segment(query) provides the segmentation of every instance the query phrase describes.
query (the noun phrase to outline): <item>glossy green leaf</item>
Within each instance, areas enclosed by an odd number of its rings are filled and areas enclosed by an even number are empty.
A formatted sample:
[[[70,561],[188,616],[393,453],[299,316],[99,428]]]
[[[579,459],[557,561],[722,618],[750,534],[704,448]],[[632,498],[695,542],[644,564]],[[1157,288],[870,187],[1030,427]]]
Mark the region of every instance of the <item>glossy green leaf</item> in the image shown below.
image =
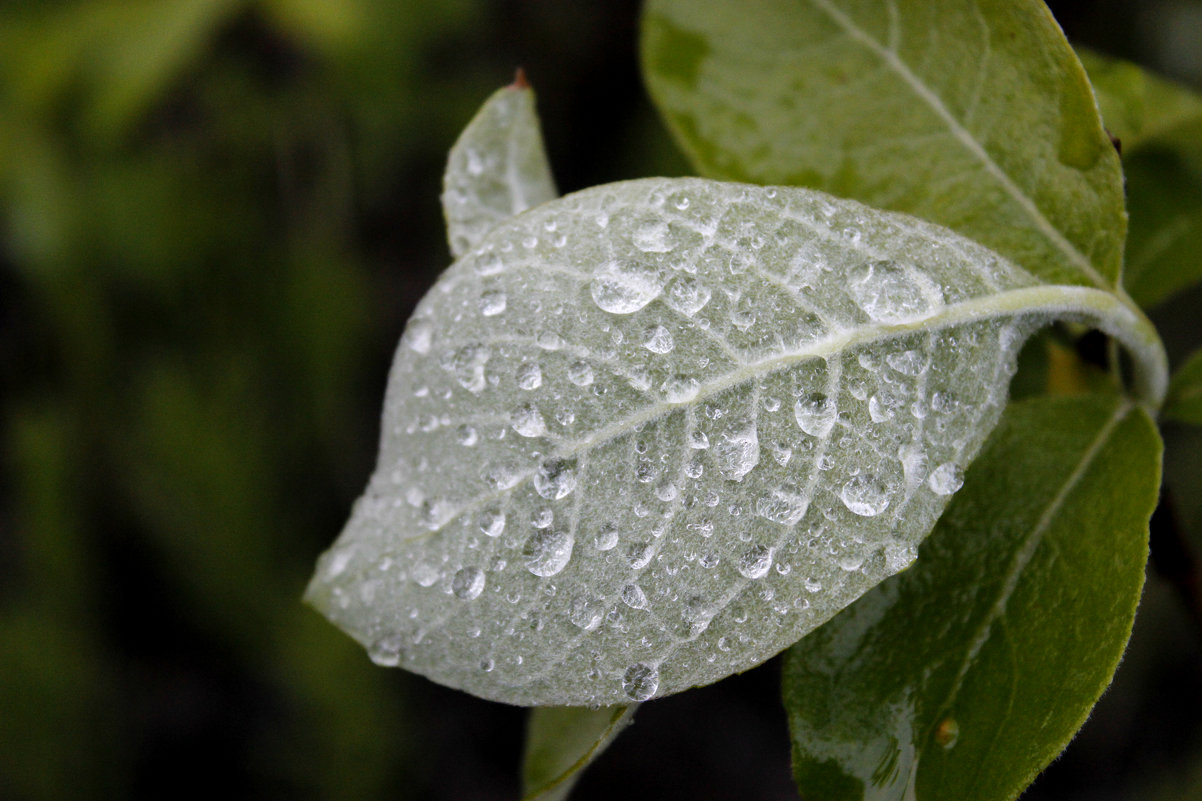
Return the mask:
[[[1173,376],[1162,414],[1167,418],[1202,426],[1202,350],[1197,350],[1190,357]]]
[[[1092,288],[1047,286],[980,246],[929,223],[802,189],[757,187],[692,179],[649,179],[601,186],[541,205],[496,227],[442,275],[408,324],[390,376],[378,467],[339,541],[322,559],[308,599],[385,664],[398,665],[496,701],[547,705],[622,704],[676,692],[750,668],[783,649],[911,560],[1003,406],[1016,352],[1029,332],[1054,317],[1086,318],[1155,350],[1155,339],[1113,294]],[[1159,398],[1157,369],[1144,388]]]
[[[631,724],[638,704],[628,706],[608,707],[595,710],[572,707],[542,707],[531,710],[526,740],[526,748],[523,769],[523,801],[560,801],[566,798],[585,768],[602,753],[619,733]]]
[[[652,0],[646,7],[643,34],[644,73],[653,97],[698,170],[710,177],[808,186],[935,221],[979,241],[1048,281],[1113,287],[1118,283],[1125,229],[1122,176],[1117,155],[1103,131],[1085,73],[1044,4],[1035,0],[885,2],[878,0]]]
[[[1133,298],[1145,306],[1152,306],[1202,279],[1202,95],[1157,77],[1132,64],[1088,53],[1081,54],[1097,93],[1099,105],[1108,128],[1122,143],[1130,222],[1124,282]]]
[[[527,209],[558,197],[548,162],[536,113],[533,91],[521,81],[494,93],[469,124],[451,150],[444,178],[443,207],[452,254],[457,258],[476,246],[484,236],[498,224]]]
[[[1003,801],[1014,798],[1066,745],[1111,679],[1128,638],[1143,582],[1149,517],[1157,499],[1161,445],[1153,423],[1141,408],[1114,397],[1034,399],[1012,405],[967,475],[965,483],[910,570],[879,586],[828,624],[788,650],[782,684],[793,738],[795,775],[804,797],[827,801],[878,799]]]

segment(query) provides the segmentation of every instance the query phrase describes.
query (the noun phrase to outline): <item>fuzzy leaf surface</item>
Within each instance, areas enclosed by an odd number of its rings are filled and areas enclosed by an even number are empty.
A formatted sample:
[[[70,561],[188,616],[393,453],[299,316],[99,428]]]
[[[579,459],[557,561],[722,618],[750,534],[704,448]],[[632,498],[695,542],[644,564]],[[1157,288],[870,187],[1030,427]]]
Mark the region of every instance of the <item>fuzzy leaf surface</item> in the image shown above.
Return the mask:
[[[590,189],[535,208],[495,228],[442,275],[410,320],[392,365],[377,468],[336,545],[320,559],[307,599],[385,664],[398,665],[489,699],[528,705],[625,705],[719,680],[770,658],[911,561],[1003,407],[1017,351],[1030,330],[1055,316],[1129,314],[1110,292],[1048,285],[978,245],[932,224],[802,189],[757,187],[695,179],[645,179]]]
[[[715,178],[808,186],[938,222],[985,244],[1045,280],[1113,288],[1118,284],[1126,223],[1120,162],[1104,132],[1085,72],[1043,3],[1036,0],[910,0],[651,0],[645,8],[642,50],[645,77],[656,103],[700,173]]]
[[[475,246],[496,225],[529,208],[556,198],[557,192],[546,155],[532,89],[514,84],[496,91],[481,108],[452,148],[444,175],[442,202],[451,252],[457,258]]]
[[[1144,579],[1149,517],[1158,497],[1161,442],[1145,411],[1118,398],[1092,396],[1080,398],[1038,398],[1013,404],[968,472],[964,486],[921,549],[914,568],[882,584],[786,653],[783,693],[793,739],[795,776],[803,796],[838,801],[878,799],[1009,801],[1065,747],[1111,679],[1129,636]]]
[[[541,707],[531,710],[527,733],[523,773],[524,801],[561,801],[567,797],[583,772],[633,720],[638,704],[625,707],[606,707],[596,710],[574,707]]]

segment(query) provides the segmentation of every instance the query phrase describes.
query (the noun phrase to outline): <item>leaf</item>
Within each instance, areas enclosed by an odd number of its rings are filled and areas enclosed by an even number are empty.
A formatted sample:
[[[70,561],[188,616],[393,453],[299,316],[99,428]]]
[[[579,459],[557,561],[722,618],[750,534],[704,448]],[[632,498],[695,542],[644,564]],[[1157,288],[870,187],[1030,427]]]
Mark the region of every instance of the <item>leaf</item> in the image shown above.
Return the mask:
[[[1044,5],[1036,0],[943,1],[901,4],[854,0],[652,0],[645,9],[642,50],[645,76],[653,98],[698,170],[709,177],[810,186],[883,208],[908,212],[952,228],[991,248],[1048,281],[1114,287],[1118,283],[1125,229],[1122,175],[1118,160],[1101,126],[1091,90],[1080,64]]]
[[[596,710],[567,707],[546,707],[533,709],[530,714],[523,774],[524,801],[560,801],[566,798],[585,768],[604,751],[617,735],[632,723],[637,704],[628,706],[603,708]]]
[[[484,236],[499,223],[529,208],[556,198],[557,193],[547,160],[537,117],[533,92],[520,76],[515,83],[494,93],[469,124],[451,150],[445,175],[442,202],[452,254],[457,258],[476,246]]]
[[[1202,349],[1194,352],[1174,375],[1169,387],[1169,391],[1163,410],[1163,414],[1165,418],[1202,426]]]
[[[1202,155],[1202,98],[1188,89],[1159,78],[1130,63],[1083,52],[1082,58],[1094,83],[1103,117],[1111,131],[1122,140],[1130,222],[1124,282],[1134,299],[1147,308],[1157,304],[1174,294],[1202,280]]]
[[[1055,316],[1093,319],[1111,331],[1137,322],[1112,294],[1095,289],[1038,285],[1030,275],[970,241],[927,223],[805,190],[746,186],[693,179],[651,179],[605,185],[544,204],[503,223],[442,274],[407,326],[389,378],[378,467],[338,542],[321,560],[307,599],[385,664],[398,665],[495,701],[547,705],[623,705],[705,684],[763,662],[911,561],[1003,406],[1016,352],[1031,329]]]
[[[783,674],[784,698],[793,739],[795,776],[803,796],[826,799],[1006,800],[1014,798],[1066,745],[1111,679],[1129,636],[1143,581],[1149,518],[1158,496],[1161,442],[1147,413],[1118,398],[1093,396],[1084,398],[1038,398],[1011,405],[911,570],[886,582],[787,652]]]

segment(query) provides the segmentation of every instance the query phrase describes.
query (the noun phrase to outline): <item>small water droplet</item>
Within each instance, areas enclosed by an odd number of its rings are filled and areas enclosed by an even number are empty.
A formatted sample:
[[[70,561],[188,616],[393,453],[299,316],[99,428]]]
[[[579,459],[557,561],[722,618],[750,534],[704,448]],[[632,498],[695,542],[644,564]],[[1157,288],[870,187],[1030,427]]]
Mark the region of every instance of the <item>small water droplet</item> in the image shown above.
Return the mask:
[[[625,670],[623,681],[623,689],[627,697],[637,702],[642,702],[651,698],[658,689],[659,679],[658,671],[655,667],[642,663],[635,663]]]
[[[846,507],[856,515],[867,517],[878,515],[885,510],[889,503],[889,494],[884,486],[876,479],[867,475],[858,475],[849,480],[840,491],[840,497]]]
[[[612,262],[605,265],[592,280],[590,287],[591,296],[598,307],[607,312],[615,314],[630,314],[646,306],[660,294],[662,287],[655,272],[638,264]]]
[[[670,251],[672,247],[669,241],[669,228],[667,223],[661,220],[655,220],[640,225],[636,230],[632,238],[633,244],[640,250],[644,252],[661,253]]]
[[[430,587],[439,579],[439,571],[434,567],[426,563],[419,563],[412,568],[411,576],[418,585],[424,587]]]
[[[698,559],[699,564],[704,568],[711,569],[719,564],[720,558],[716,552],[712,551],[705,551]]]
[[[937,726],[934,733],[934,738],[936,743],[945,749],[949,749],[953,748],[958,740],[960,729],[958,722],[954,718],[946,717]]]
[[[510,413],[510,424],[514,431],[524,437],[537,437],[546,433],[546,425],[543,417],[536,407],[530,404],[521,404]]]
[[[738,559],[736,566],[740,574],[749,579],[758,579],[766,575],[771,567],[773,555],[773,550],[765,545],[757,544],[745,551]]]
[[[827,436],[833,428],[837,417],[837,407],[834,400],[822,393],[812,393],[796,401],[794,408],[794,414],[799,427],[807,434],[821,438]]]
[[[689,376],[675,375],[666,379],[661,386],[661,390],[664,394],[666,400],[671,403],[683,403],[693,400],[699,391],[700,383],[696,378]]]
[[[707,627],[717,610],[702,596],[694,595],[687,600],[681,610],[683,619],[693,625],[693,634],[699,633]]]
[[[536,490],[541,497],[551,500],[558,500],[570,494],[576,488],[576,479],[573,463],[567,460],[559,459],[551,459],[542,463],[534,474],[533,483]]]
[[[369,657],[374,664],[385,667],[394,667],[400,664],[403,653],[403,641],[400,635],[391,635],[375,641],[368,650]]]
[[[532,574],[542,577],[550,577],[562,571],[570,561],[574,543],[573,537],[567,532],[545,529],[537,532],[528,540],[523,550],[526,567]]]
[[[638,570],[644,568],[651,560],[654,554],[652,546],[648,543],[637,543],[631,545],[628,549],[626,555],[627,561],[631,568]]]
[[[577,596],[570,602],[569,619],[576,626],[586,631],[594,630],[599,626],[603,618],[603,607],[584,596]]]
[[[853,572],[859,570],[864,561],[864,556],[857,554],[848,554],[840,557],[837,561],[838,566],[846,572]]]
[[[478,441],[478,432],[473,426],[465,424],[458,427],[456,431],[456,436],[457,442],[461,445],[468,447],[474,446]]]
[[[519,369],[517,375],[517,381],[519,388],[527,391],[536,389],[542,385],[543,378],[541,369],[539,364],[531,362],[523,365]]]
[[[480,311],[483,316],[493,316],[501,314],[506,310],[507,304],[507,297],[505,292],[501,290],[489,290],[482,293],[479,302],[479,307]]]
[[[491,352],[487,346],[478,343],[466,345],[446,356],[440,363],[442,367],[452,373],[458,383],[463,387],[474,393],[478,393],[486,387],[485,366],[491,356]]]
[[[691,448],[698,450],[703,450],[709,448],[709,441],[708,437],[704,432],[694,430],[689,437],[689,444]]]
[[[553,331],[545,330],[536,333],[535,338],[536,345],[543,350],[552,351],[556,351],[562,348],[565,344],[563,338]]]
[[[878,395],[874,394],[869,400],[868,404],[869,414],[873,422],[880,423],[890,420],[894,417],[894,410]]]
[[[503,532],[506,521],[506,515],[499,510],[493,509],[483,511],[479,518],[478,524],[481,531],[488,537],[497,537]]]
[[[739,431],[723,433],[714,451],[720,472],[726,480],[741,481],[759,462],[759,447],[757,430],[754,424]]]
[[[668,502],[674,500],[678,494],[678,490],[675,484],[671,481],[666,479],[658,484],[655,489],[655,494],[661,501]]]
[[[899,448],[898,458],[902,466],[904,479],[907,486],[912,488],[917,486],[927,477],[928,461],[925,451],[919,445],[912,443]]]
[[[616,546],[619,540],[619,534],[617,526],[612,523],[604,523],[598,530],[595,536],[594,544],[598,551],[606,551],[610,550]]]
[[[885,566],[890,575],[897,573],[909,567],[917,559],[917,550],[912,544],[906,543],[890,542],[884,547]]]
[[[901,323],[929,316],[937,306],[942,304],[942,293],[938,286],[928,277],[915,268],[907,268],[888,259],[868,263],[850,272],[847,289],[853,300],[874,320],[886,323]]]
[[[927,361],[923,354],[916,350],[907,350],[901,353],[894,353],[886,356],[886,361],[891,368],[902,374],[913,377],[920,377],[927,370]]]
[[[644,591],[639,585],[631,583],[626,585],[621,592],[621,600],[628,606],[635,609],[645,609],[648,603],[648,600]]]
[[[494,669],[495,665],[495,661],[490,658],[480,661],[480,669],[484,672],[490,672]]]
[[[583,387],[591,385],[594,380],[594,372],[591,366],[585,362],[581,361],[577,361],[570,365],[567,372],[567,376],[569,381],[576,386]]]
[[[465,600],[472,600],[476,598],[482,593],[486,581],[484,572],[476,567],[464,567],[457,571],[452,578],[452,592],[459,598]]]
[[[428,353],[433,339],[434,327],[428,320],[415,318],[409,322],[403,337],[407,347],[420,354]]]
[[[661,325],[656,325],[645,329],[643,336],[643,347],[654,353],[663,354],[671,352],[674,347],[674,338],[668,329]]]
[[[791,527],[801,520],[808,508],[809,498],[802,494],[779,488],[771,491],[769,496],[759,498],[756,503],[756,515],[774,522]]]
[[[943,496],[951,495],[961,488],[964,482],[963,471],[958,464],[949,462],[940,465],[933,470],[928,479],[928,485],[935,494]]]
[[[670,307],[688,317],[692,317],[704,308],[711,300],[712,292],[705,284],[690,276],[679,276],[670,283],[666,291],[665,301]]]

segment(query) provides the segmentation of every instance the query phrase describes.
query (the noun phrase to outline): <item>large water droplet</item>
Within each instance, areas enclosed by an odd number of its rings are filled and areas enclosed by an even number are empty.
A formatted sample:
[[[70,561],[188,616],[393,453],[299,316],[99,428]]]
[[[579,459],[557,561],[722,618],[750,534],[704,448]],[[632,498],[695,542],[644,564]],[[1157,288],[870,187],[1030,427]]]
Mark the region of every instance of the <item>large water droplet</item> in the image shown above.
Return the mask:
[[[576,479],[573,463],[567,460],[559,459],[552,459],[544,462],[539,466],[533,477],[534,487],[540,496],[550,500],[558,500],[570,494],[576,488]]]
[[[741,481],[759,462],[759,446],[757,429],[754,424],[739,431],[723,433],[714,449],[714,453],[721,475],[728,480]]]
[[[796,401],[794,408],[795,418],[799,426],[805,433],[819,438],[827,436],[834,426],[837,416],[837,407],[835,401],[822,393],[812,393]]]
[[[913,377],[921,376],[927,368],[927,359],[922,353],[916,350],[907,350],[901,353],[893,353],[886,356],[886,361],[890,367],[899,373]]]
[[[635,609],[645,609],[648,603],[648,600],[645,593],[641,587],[636,584],[631,583],[626,585],[621,592],[621,600],[628,606]]]
[[[683,403],[693,400],[699,391],[700,383],[696,378],[689,376],[675,375],[665,379],[661,387],[666,400],[671,403]]]
[[[477,567],[464,567],[457,571],[452,578],[452,592],[459,598],[465,600],[473,600],[481,594],[485,585],[485,573]]]
[[[601,604],[593,601],[584,596],[577,596],[570,602],[569,619],[576,626],[586,631],[591,631],[599,626],[603,617],[603,608]]]
[[[578,361],[570,365],[567,372],[568,380],[576,386],[583,387],[591,385],[594,380],[594,372],[592,368],[588,363],[582,361]]]
[[[458,383],[463,387],[474,393],[482,391],[486,385],[484,368],[491,355],[489,348],[482,344],[475,343],[466,345],[446,356],[441,362],[442,367],[452,373]]]
[[[506,310],[507,302],[507,297],[505,292],[501,290],[489,290],[482,293],[479,302],[479,307],[480,311],[483,316],[493,316],[501,314]]]
[[[886,422],[894,417],[894,411],[882,396],[878,394],[874,394],[869,400],[868,405],[870,418],[873,422],[878,423]]]
[[[590,290],[593,300],[602,310],[616,314],[630,314],[644,307],[660,294],[662,287],[655,271],[633,263],[620,263],[610,262],[591,281]]]
[[[547,577],[555,575],[562,571],[570,561],[574,543],[573,537],[567,532],[545,529],[537,532],[526,542],[523,552],[527,569],[536,576]]]
[[[517,373],[517,381],[519,388],[527,391],[536,389],[542,385],[543,378],[541,368],[537,363],[532,362],[524,364],[520,367]]]
[[[889,494],[885,487],[875,478],[865,475],[858,475],[849,480],[843,487],[840,493],[840,498],[848,509],[856,515],[867,517],[878,515],[885,510],[889,503]]]
[[[758,516],[783,525],[791,526],[800,521],[808,508],[809,498],[802,494],[781,489],[773,489],[769,496],[758,498],[756,505],[756,512]]]
[[[546,431],[545,420],[537,408],[530,404],[521,404],[510,412],[510,424],[514,431],[524,437],[535,437],[543,435]]]
[[[942,292],[932,280],[916,268],[908,269],[888,259],[868,263],[851,272],[847,286],[848,291],[854,301],[874,320],[886,323],[900,323],[929,316],[942,301]]]
[[[964,482],[963,471],[959,465],[949,462],[940,465],[933,470],[928,479],[928,485],[935,494],[943,496],[951,495],[961,488]]]
[[[617,526],[612,523],[604,523],[598,530],[596,534],[594,543],[597,550],[602,551],[607,551],[612,549],[618,544],[619,538],[619,534]]]
[[[670,283],[667,290],[665,300],[670,307],[684,315],[689,317],[693,316],[708,304],[712,296],[711,290],[695,278],[688,276],[679,276]]]
[[[654,550],[649,543],[637,543],[631,545],[627,550],[626,555],[627,561],[631,568],[637,570],[644,568],[651,560],[654,555]]]
[[[643,663],[637,663],[632,665],[625,671],[623,679],[623,689],[626,695],[635,702],[642,702],[648,700],[654,695],[658,688],[659,680],[658,670],[654,667]]]
[[[403,339],[408,347],[419,354],[426,354],[429,350],[433,339],[434,328],[430,321],[423,319],[413,318],[406,328]]]
[[[736,564],[738,571],[745,577],[749,579],[758,579],[766,575],[771,567],[773,553],[772,549],[761,544],[757,544],[745,551],[739,558]]]
[[[645,330],[643,337],[643,347],[654,353],[663,354],[671,352],[674,347],[674,339],[670,331],[665,327],[661,325],[655,325]]]

